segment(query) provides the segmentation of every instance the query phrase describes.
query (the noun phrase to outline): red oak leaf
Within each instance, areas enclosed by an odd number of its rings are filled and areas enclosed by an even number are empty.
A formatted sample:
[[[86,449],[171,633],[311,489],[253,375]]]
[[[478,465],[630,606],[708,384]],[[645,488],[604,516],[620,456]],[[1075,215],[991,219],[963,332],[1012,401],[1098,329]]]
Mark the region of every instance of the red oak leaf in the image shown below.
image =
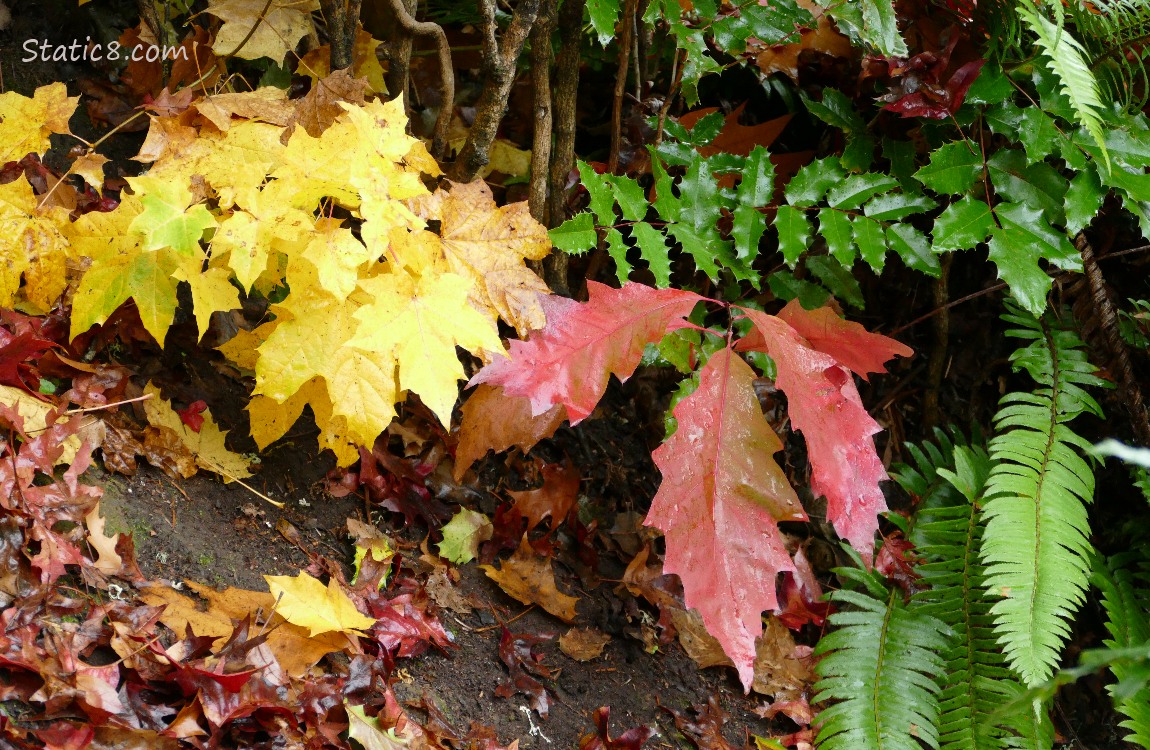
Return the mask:
[[[797,631],[809,622],[821,628],[830,610],[830,604],[822,601],[823,591],[805,554],[804,548],[800,546],[793,555],[794,571],[785,573],[781,587],[783,603],[775,611],[778,620],[788,628]]]
[[[816,495],[825,495],[828,501],[827,515],[839,535],[848,540],[868,563],[873,554],[874,534],[878,527],[878,514],[888,508],[878,483],[889,478],[877,453],[871,436],[882,430],[863,406],[850,371],[832,356],[816,349],[792,327],[780,318],[750,309],[743,309],[762,337],[740,340],[738,349],[761,349],[770,354],[777,367],[776,383],[787,395],[790,418],[794,428],[802,432],[807,443],[812,472],[811,487]]]
[[[825,306],[812,311],[805,310],[796,298],[778,313],[778,318],[787,323],[815,349],[829,355],[867,381],[867,374],[885,372],[885,362],[896,356],[908,357],[913,355],[913,350],[899,342],[883,335],[869,332],[860,324],[840,318],[831,308]]]
[[[622,381],[628,379],[639,364],[645,344],[659,341],[666,331],[686,326],[683,319],[702,298],[691,292],[672,289],[658,289],[630,282],[619,289],[588,281],[589,300],[583,304],[559,296],[542,298],[547,320],[546,327],[534,332],[527,341],[510,341],[510,359],[501,358],[486,366],[472,378],[470,385],[485,383],[502,386],[507,395],[530,398],[533,416],[539,416],[557,404],[565,405],[572,426],[590,414],[605,391],[610,375],[614,374]]]
[[[777,607],[776,574],[794,569],[776,526],[776,520],[806,520],[805,512],[773,455],[784,446],[763,418],[753,386],[755,372],[736,354],[728,348],[713,354],[701,371],[698,389],[674,408],[678,429],[652,456],[664,478],[644,523],[661,528],[666,538],[665,573],[677,573],[683,582],[685,605],[699,610],[708,632],[715,636],[735,665],[745,689],[750,689],[756,652],[755,641],[762,633],[761,612]]]

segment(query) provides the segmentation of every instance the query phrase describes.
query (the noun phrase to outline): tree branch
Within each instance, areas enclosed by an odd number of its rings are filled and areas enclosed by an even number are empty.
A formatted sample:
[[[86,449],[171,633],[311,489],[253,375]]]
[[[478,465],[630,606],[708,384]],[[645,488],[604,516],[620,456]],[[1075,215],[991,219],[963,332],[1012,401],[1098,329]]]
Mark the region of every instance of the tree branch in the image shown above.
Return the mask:
[[[505,112],[511,89],[515,79],[516,65],[520,54],[537,17],[541,0],[520,0],[514,11],[511,22],[499,41],[496,37],[495,0],[480,0],[484,18],[484,87],[476,106],[476,116],[465,143],[451,170],[451,178],[458,182],[470,182],[489,161],[489,151]]]
[[[413,34],[434,37],[438,45],[442,94],[442,102],[435,126],[431,154],[437,159],[442,159],[446,152],[448,133],[455,102],[455,83],[450,44],[441,26],[433,22],[416,20],[409,14],[402,0],[385,0],[389,5],[399,25],[405,30]],[[406,74],[402,85],[406,88]]]
[[[548,170],[550,164],[552,140],[552,108],[551,93],[552,33],[554,26],[557,0],[543,0],[539,15],[531,32],[531,67],[534,95],[534,120],[530,176],[529,204],[531,213],[539,223],[548,224],[547,210]]]

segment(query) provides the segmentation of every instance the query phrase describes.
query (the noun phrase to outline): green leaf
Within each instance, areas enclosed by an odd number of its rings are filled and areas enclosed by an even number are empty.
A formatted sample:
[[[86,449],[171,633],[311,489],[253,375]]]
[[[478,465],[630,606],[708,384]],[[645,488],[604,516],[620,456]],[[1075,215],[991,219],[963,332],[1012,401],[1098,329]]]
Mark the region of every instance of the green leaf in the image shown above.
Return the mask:
[[[559,226],[547,231],[553,245],[560,250],[572,254],[581,254],[594,247],[597,241],[594,220],[591,213],[584,211],[569,219]]]
[[[822,286],[803,280],[797,279],[791,272],[783,270],[770,274],[767,279],[770,290],[778,298],[785,301],[789,301],[797,298],[805,309],[815,309],[825,304],[830,294]]]
[[[615,227],[606,228],[605,237],[608,254],[615,261],[617,277],[621,283],[626,283],[633,268],[627,258],[628,248],[620,231]]]
[[[1076,234],[1090,224],[1096,215],[1108,191],[1102,186],[1096,169],[1089,168],[1076,175],[1071,181],[1065,197],[1066,228],[1068,233]]]
[[[612,226],[617,222],[614,211],[615,201],[614,192],[607,177],[596,172],[592,166],[580,160],[576,163],[580,176],[581,183],[588,192],[590,197],[590,207],[597,221],[600,226]]]
[[[916,171],[915,177],[934,192],[941,194],[964,194],[981,174],[983,166],[983,157],[974,144],[965,140],[948,143],[931,153],[929,164]]]
[[[852,228],[855,242],[859,249],[861,256],[877,273],[881,273],[884,266],[887,248],[885,236],[882,225],[866,217],[858,216],[853,219]]]
[[[731,234],[735,244],[736,254],[742,264],[749,268],[751,263],[758,254],[759,242],[766,228],[766,220],[758,207],[768,205],[774,190],[774,171],[767,150],[759,146],[754,149],[747,159],[742,177],[736,192],[737,206],[734,210]]]
[[[796,27],[810,27],[814,25],[814,20],[809,11],[799,5],[793,0],[773,0],[769,7],[752,3],[740,6],[738,13],[722,16],[712,25],[712,32],[719,48],[728,53],[736,55],[745,52],[747,39],[753,37],[768,45],[780,44],[786,41],[797,42],[799,34]]]
[[[587,7],[592,26],[601,45],[605,47],[615,37],[615,26],[620,14],[620,5],[619,0],[587,0]]]
[[[989,59],[983,67],[980,73],[968,90],[964,103],[975,105],[993,105],[1005,100],[1014,94],[1015,90],[1008,76],[1004,74],[998,62]]]
[[[842,130],[846,139],[846,145],[841,160],[841,165],[850,170],[866,170],[872,163],[875,143],[866,124],[857,112],[849,98],[836,89],[826,88],[823,92],[823,99],[819,101],[803,95],[803,100],[809,112],[827,124]]]
[[[199,244],[205,230],[216,227],[217,223],[215,218],[202,203],[192,204],[191,191],[175,182],[167,182],[145,176],[129,180],[139,197],[144,209],[129,225],[129,230],[143,236],[142,248],[148,252],[169,248],[182,255],[191,255],[199,250]]]
[[[803,211],[791,206],[780,206],[777,210],[775,224],[779,237],[779,250],[788,266],[793,268],[810,244],[811,226]]]
[[[1062,93],[1068,98],[1078,122],[1086,128],[1100,148],[1108,171],[1110,168],[1110,159],[1105,144],[1102,118],[1105,113],[1098,82],[1093,73],[1087,54],[1081,45],[1059,19],[1059,23],[1052,22],[1037,12],[1032,6],[1020,4],[1015,7],[1018,15],[1037,37],[1038,46],[1046,53],[1047,66],[1058,78]],[[1061,5],[1053,5],[1057,12],[1060,16],[1063,12]]]
[[[864,207],[864,215],[879,221],[890,221],[902,219],[908,216],[927,211],[937,206],[935,201],[920,193],[915,194],[898,192],[875,196]]]
[[[884,138],[882,143],[883,155],[890,163],[889,173],[896,178],[906,192],[917,192],[921,184],[914,175],[915,171],[915,146],[911,141],[899,140]]]
[[[609,180],[613,190],[614,197],[621,209],[623,218],[628,221],[640,221],[645,218],[650,205],[645,196],[642,188],[636,180],[623,176],[610,176]]]
[[[646,222],[641,222],[631,226],[632,234],[643,258],[647,261],[649,269],[653,275],[658,288],[666,288],[670,286],[671,264],[665,236],[662,232]]]
[[[864,308],[865,302],[860,286],[847,266],[832,258],[825,256],[809,256],[803,261],[811,274],[837,298],[860,310]]]
[[[847,214],[836,209],[824,208],[818,212],[819,226],[819,233],[826,241],[829,253],[842,265],[850,267],[855,262],[856,254],[850,220]]]
[[[784,191],[787,202],[793,206],[801,207],[812,206],[820,201],[831,187],[839,183],[846,175],[837,157],[827,157],[808,164],[801,168],[789,181]]]
[[[657,213],[666,221],[671,222],[678,221],[679,213],[681,209],[681,200],[675,196],[672,185],[672,180],[653,149],[651,149],[652,172],[655,178],[655,189],[656,195],[654,203]]]
[[[1033,164],[1042,161],[1054,152],[1055,142],[1059,135],[1054,122],[1041,108],[1032,106],[1022,109],[1022,117],[1019,128],[1019,138],[1026,152],[1028,160]]]
[[[898,186],[897,180],[890,176],[870,173],[849,176],[829,189],[827,196],[827,202],[833,207],[841,209],[856,209],[873,196],[890,190]]]
[[[995,192],[1010,201],[1022,203],[1041,209],[1050,222],[1060,224],[1065,220],[1063,204],[1069,182],[1047,163],[1029,164],[1023,152],[1016,149],[1004,149],[997,152],[986,162]]]
[[[933,237],[933,249],[935,253],[957,250],[969,249],[984,241],[994,227],[994,219],[990,208],[985,202],[976,200],[968,195],[960,200],[951,204],[937,217],[932,231]]]
[[[478,544],[490,538],[493,530],[490,521],[485,515],[462,507],[449,522],[442,527],[443,541],[437,545],[440,556],[457,564],[464,564],[474,559],[478,553]]]
[[[929,240],[925,235],[910,224],[899,223],[890,225],[887,229],[886,235],[889,246],[901,259],[908,268],[936,277],[940,274],[940,264],[938,258],[932,250]]]
[[[989,257],[998,267],[999,277],[1006,281],[1014,298],[1028,311],[1035,316],[1041,315],[1046,306],[1046,297],[1051,287],[1051,279],[1039,265],[1039,259],[1044,258],[1064,270],[1081,270],[1081,259],[1065,235],[1051,228],[1040,210],[1023,204],[999,204],[995,211],[1001,226],[994,229],[989,245]]]

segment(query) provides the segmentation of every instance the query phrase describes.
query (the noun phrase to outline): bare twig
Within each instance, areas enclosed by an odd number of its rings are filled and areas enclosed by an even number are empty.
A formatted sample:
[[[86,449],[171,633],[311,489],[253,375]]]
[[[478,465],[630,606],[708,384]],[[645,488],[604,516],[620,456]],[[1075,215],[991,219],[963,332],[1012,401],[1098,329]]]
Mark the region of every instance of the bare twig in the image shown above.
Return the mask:
[[[515,77],[517,61],[536,19],[541,0],[521,0],[515,8],[511,21],[500,40],[496,39],[495,0],[481,0],[480,4],[484,19],[483,27],[484,41],[484,87],[476,106],[476,115],[466,141],[451,170],[451,178],[458,182],[470,182],[489,161],[489,151],[505,112],[510,93]]]
[[[1084,233],[1080,232],[1075,239],[1075,245],[1082,257],[1084,274],[1089,286],[1093,310],[1097,317],[1103,333],[1104,342],[1117,371],[1120,390],[1124,397],[1123,401],[1138,439],[1143,446],[1150,446],[1150,418],[1147,413],[1145,401],[1131,362],[1125,342],[1121,338],[1117,315],[1093,250]]]
[[[533,131],[529,201],[531,213],[539,223],[547,224],[547,208],[548,172],[551,154],[552,128],[551,68],[552,56],[551,38],[554,25],[557,0],[543,0],[537,20],[531,32],[531,69],[533,85],[535,116]]]
[[[612,112],[610,153],[607,172],[614,174],[617,170],[621,143],[623,98],[628,74],[629,63],[632,51],[632,39],[637,0],[626,0],[622,18],[622,31],[617,41],[618,49],[618,60]]]
[[[451,57],[451,48],[442,27],[435,23],[418,21],[409,14],[402,0],[386,0],[400,25],[404,30],[417,35],[434,37],[438,44],[442,92],[442,101],[434,132],[431,153],[436,159],[441,159],[446,152],[449,127],[454,108],[455,92],[454,70]]]
[[[385,3],[378,6],[367,6],[377,8],[392,22],[387,25],[387,43],[388,66],[386,81],[389,94],[394,97],[402,96],[405,105],[411,106],[408,95],[411,59],[413,55],[413,33],[397,22],[397,17],[391,3]],[[418,14],[418,0],[400,0],[403,9],[410,18],[415,19]]]
[[[941,267],[939,277],[935,282],[934,301],[939,313],[934,319],[934,340],[929,359],[927,385],[924,401],[924,428],[929,429],[940,422],[939,392],[943,378],[948,351],[949,337],[949,309],[947,305],[949,298],[949,274],[953,259],[953,254],[945,254],[940,261]]]

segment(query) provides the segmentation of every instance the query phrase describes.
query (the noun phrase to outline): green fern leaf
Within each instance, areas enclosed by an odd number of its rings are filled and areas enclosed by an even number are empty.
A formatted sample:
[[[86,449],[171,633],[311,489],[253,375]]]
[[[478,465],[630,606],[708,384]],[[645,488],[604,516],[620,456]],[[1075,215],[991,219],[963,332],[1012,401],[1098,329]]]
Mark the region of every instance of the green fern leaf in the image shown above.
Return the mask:
[[[871,750],[921,750],[920,740],[938,749],[938,681],[945,667],[940,653],[947,647],[947,626],[936,618],[911,609],[903,602],[901,592],[887,589],[878,575],[855,567],[835,570],[840,576],[862,582],[865,591],[840,590],[830,595],[833,602],[850,607],[833,614],[828,620],[836,629],[820,640],[814,655],[823,657],[815,668],[821,679],[815,684],[815,702],[836,701],[817,716],[819,748],[828,750],[867,748]]]
[[[1058,78],[1079,122],[1091,135],[1101,150],[1108,172],[1110,168],[1110,159],[1105,145],[1102,119],[1104,108],[1097,79],[1091,71],[1090,63],[1080,42],[1074,38],[1064,26],[1060,16],[1058,24],[1053,22],[1038,13],[1030,4],[1022,3],[1017,6],[1017,13],[1026,25],[1038,37],[1038,44],[1047,56],[1048,67]],[[1061,14],[1061,5],[1056,5],[1057,10]]]
[[[1015,308],[1003,318],[1016,326],[1009,334],[1031,342],[1011,356],[1016,368],[1026,369],[1040,386],[1031,393],[1010,393],[1002,399],[995,421],[998,434],[990,443],[990,456],[994,463],[985,494],[986,527],[981,548],[987,588],[998,600],[991,609],[998,639],[1012,668],[1029,688],[1051,677],[1069,631],[1069,621],[1084,600],[1091,548],[1085,503],[1091,502],[1094,488],[1093,472],[1081,455],[1089,451],[1089,444],[1071,431],[1067,423],[1084,411],[1100,414],[1098,405],[1082,386],[1102,384],[1084,355],[1079,337],[1046,318],[1038,320]]]
[[[946,433],[937,432],[940,447],[928,443],[929,458],[921,451],[914,452],[919,470],[903,468],[894,474],[904,488],[922,497],[911,535],[924,562],[916,568],[929,588],[916,596],[912,604],[917,611],[937,617],[956,634],[942,655],[947,667],[940,697],[939,729],[941,750],[973,750],[1014,747],[1048,750],[1049,746],[1029,737],[1025,729],[1029,718],[1025,707],[1002,716],[997,715],[1004,702],[1004,694],[1021,692],[1022,687],[1010,673],[994,639],[991,605],[983,580],[985,573],[977,557],[983,530],[976,502],[981,498],[992,463],[984,447],[961,444],[961,435],[956,432],[954,444]],[[1050,724],[1047,714],[1041,707],[1036,722]]]
[[[1104,642],[1109,649],[1129,648],[1150,643],[1150,576],[1150,562],[1142,551],[1135,551],[1105,559],[1098,557],[1095,562],[1091,582],[1103,593],[1102,603],[1108,617],[1107,628],[1112,637]],[[1150,748],[1150,686],[1144,685],[1130,695],[1120,696],[1113,685],[1110,689],[1116,709],[1127,718],[1119,725],[1131,732],[1124,739],[1145,748]],[[1116,662],[1110,666],[1119,683],[1129,678],[1128,669]]]

